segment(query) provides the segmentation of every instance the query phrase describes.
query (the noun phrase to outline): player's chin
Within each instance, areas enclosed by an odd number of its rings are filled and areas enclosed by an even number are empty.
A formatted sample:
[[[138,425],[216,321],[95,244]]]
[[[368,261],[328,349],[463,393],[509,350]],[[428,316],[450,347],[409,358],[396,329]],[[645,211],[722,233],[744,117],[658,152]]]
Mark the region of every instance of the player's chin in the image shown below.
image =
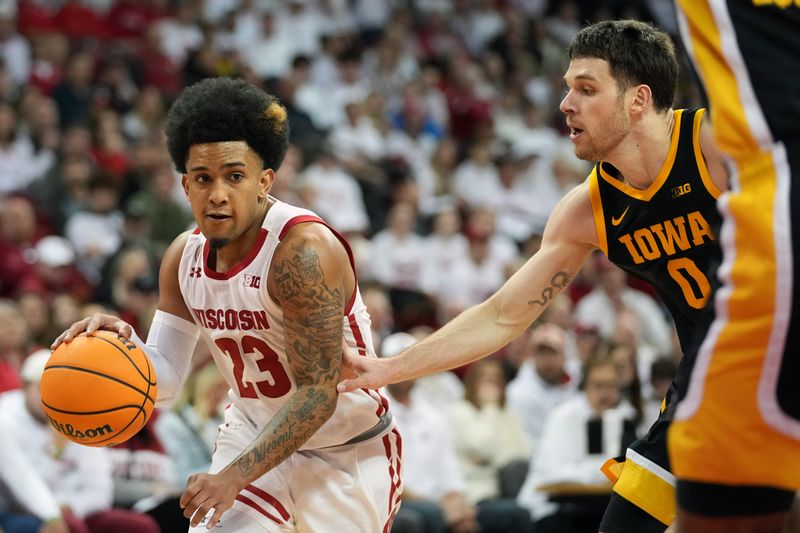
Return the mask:
[[[221,248],[228,244],[232,239],[232,231],[221,231],[215,228],[208,228],[201,225],[200,230],[203,235],[213,248]]]

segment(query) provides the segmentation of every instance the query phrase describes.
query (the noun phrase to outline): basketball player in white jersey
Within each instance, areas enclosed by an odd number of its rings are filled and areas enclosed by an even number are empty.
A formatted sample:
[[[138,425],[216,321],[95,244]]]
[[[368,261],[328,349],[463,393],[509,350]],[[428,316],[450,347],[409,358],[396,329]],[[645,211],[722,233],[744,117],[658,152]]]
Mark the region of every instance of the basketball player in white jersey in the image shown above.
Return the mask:
[[[168,249],[161,264],[159,304],[146,343],[140,340],[130,326],[114,316],[98,314],[75,323],[53,343],[68,342],[80,333],[107,329],[134,340],[147,352],[157,372],[160,406],[173,401],[190,368],[190,359],[199,336],[207,343],[230,388],[231,402],[218,435],[210,473],[192,476],[180,501],[194,531],[215,528],[227,532],[276,532],[309,531],[388,532],[400,502],[400,437],[391,420],[387,400],[377,391],[364,389],[355,394],[337,395],[343,341],[366,357],[374,357],[367,312],[358,289],[352,254],[345,240],[313,213],[284,203],[268,195],[288,144],[287,111],[272,97],[244,81],[220,78],[205,80],[185,90],[169,111],[167,129],[168,149],[179,172],[198,227],[178,237]]]

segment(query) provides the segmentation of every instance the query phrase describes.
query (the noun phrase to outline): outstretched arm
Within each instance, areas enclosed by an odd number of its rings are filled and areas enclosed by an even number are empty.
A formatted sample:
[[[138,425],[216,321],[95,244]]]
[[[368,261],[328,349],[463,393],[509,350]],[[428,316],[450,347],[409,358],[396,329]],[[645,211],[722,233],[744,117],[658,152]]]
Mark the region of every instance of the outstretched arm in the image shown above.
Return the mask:
[[[206,527],[212,528],[226,510],[230,508],[240,490],[282,462],[301,447],[330,417],[336,408],[337,396],[336,386],[341,368],[343,313],[346,300],[354,286],[354,277],[343,247],[328,229],[319,224],[301,224],[291,230],[276,250],[268,276],[268,289],[271,296],[281,305],[287,358],[295,381],[296,389],[251,445],[217,475],[199,474],[191,478],[181,501],[185,516],[192,517],[192,526],[197,525],[212,507],[216,511]]]
[[[567,286],[588,256],[596,247],[597,238],[587,185],[582,184],[569,193],[555,208],[548,222],[540,250],[493,295],[485,302],[468,309],[430,336],[391,359],[347,358],[347,364],[358,376],[344,381],[339,386],[340,393],[361,388],[374,388],[461,366],[493,353],[518,336],[535,320],[558,294]]]

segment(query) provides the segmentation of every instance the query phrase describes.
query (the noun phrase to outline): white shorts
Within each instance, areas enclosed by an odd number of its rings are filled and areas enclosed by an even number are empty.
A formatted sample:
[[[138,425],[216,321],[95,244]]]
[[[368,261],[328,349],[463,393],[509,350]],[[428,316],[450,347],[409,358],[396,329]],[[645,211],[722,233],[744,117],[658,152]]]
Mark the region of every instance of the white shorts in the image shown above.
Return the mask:
[[[237,497],[233,507],[224,514],[214,531],[221,533],[282,533],[341,532],[388,533],[393,519],[400,505],[402,486],[400,475],[402,442],[398,430],[393,426],[383,434],[362,443],[321,450],[296,452],[275,468],[246,487]],[[251,423],[234,409],[227,409],[224,423],[220,427],[209,473],[218,473],[256,439],[258,432]],[[192,533],[209,532],[202,524],[188,531]]]

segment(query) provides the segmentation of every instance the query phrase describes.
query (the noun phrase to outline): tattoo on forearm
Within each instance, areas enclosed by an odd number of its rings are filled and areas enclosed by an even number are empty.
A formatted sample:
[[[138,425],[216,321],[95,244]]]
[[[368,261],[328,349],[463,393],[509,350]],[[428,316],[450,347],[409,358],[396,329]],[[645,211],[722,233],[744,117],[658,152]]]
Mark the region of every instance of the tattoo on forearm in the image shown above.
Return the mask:
[[[532,305],[536,304],[544,306],[557,295],[559,291],[567,286],[571,280],[568,272],[560,271],[551,279],[550,285],[543,290],[539,299],[535,300],[529,300],[527,305]]]
[[[247,477],[251,476],[254,471],[266,472],[278,465],[312,435],[327,418],[325,406],[330,400],[329,396],[324,390],[309,388],[305,393],[291,399],[287,405],[277,413],[262,433],[267,434],[274,432],[273,436],[266,442],[259,439],[237,459],[237,465],[241,474]]]

